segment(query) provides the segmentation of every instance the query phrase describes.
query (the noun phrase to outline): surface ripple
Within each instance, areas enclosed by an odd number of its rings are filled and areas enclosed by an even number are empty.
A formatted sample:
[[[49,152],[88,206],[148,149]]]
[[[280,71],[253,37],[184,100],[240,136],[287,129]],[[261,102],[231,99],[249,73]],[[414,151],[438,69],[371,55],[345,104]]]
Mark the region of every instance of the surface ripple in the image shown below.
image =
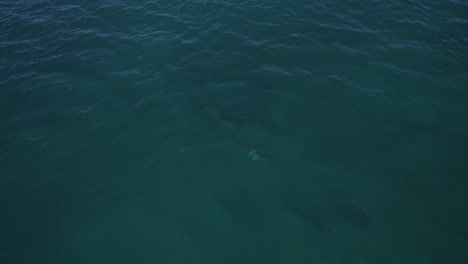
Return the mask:
[[[94,1],[0,0],[0,263],[14,263],[218,263],[468,263],[466,212],[468,129],[468,36],[467,1],[329,1],[231,0],[153,1],[105,0]]]

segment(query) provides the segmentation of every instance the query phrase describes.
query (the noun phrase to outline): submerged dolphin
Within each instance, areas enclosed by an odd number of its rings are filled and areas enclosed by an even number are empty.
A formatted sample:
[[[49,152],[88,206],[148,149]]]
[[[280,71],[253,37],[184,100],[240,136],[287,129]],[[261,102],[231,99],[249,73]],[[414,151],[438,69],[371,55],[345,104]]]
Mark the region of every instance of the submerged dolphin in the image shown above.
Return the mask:
[[[242,146],[248,149],[248,155],[252,160],[257,161],[266,161],[264,154],[263,148],[259,147],[257,144],[253,144],[245,137],[245,133],[239,133],[233,140],[238,143]],[[230,130],[241,130],[240,125],[231,118],[228,117],[225,113],[221,111],[217,108],[213,106],[207,106],[203,109],[211,114],[215,120],[219,122],[221,126]]]

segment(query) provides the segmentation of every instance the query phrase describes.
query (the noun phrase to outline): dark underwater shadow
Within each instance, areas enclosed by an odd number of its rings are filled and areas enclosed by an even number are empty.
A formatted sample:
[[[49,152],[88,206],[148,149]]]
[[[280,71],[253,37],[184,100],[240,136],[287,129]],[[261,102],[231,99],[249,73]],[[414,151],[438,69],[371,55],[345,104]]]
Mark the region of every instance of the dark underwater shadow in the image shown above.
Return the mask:
[[[334,191],[322,200],[316,201],[310,201],[290,202],[287,207],[290,213],[307,223],[313,229],[318,232],[324,233],[333,232],[336,227],[343,225],[349,226],[363,230],[369,230],[372,226],[372,222],[371,218],[362,207],[352,200],[352,196],[340,191]]]

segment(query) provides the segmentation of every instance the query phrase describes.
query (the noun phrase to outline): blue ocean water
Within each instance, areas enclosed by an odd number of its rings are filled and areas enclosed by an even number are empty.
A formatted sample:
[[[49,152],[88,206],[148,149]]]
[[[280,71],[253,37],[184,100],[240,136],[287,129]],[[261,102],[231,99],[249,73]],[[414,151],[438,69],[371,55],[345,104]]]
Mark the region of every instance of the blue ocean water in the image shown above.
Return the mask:
[[[0,0],[0,263],[320,263],[341,264],[468,263],[468,66],[468,1],[365,1],[157,0],[149,1],[103,0],[92,1]]]

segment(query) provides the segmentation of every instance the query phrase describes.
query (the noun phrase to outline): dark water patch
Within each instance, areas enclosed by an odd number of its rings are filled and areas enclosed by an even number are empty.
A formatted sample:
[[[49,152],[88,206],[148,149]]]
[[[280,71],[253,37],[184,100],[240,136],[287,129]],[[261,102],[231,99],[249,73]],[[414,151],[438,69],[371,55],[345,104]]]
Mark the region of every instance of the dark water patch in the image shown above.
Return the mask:
[[[306,202],[294,203],[289,206],[289,211],[294,215],[302,219],[318,232],[336,232],[338,226],[343,225],[350,226],[361,229],[366,230],[370,229],[372,225],[372,221],[368,215],[363,209],[351,201],[351,196],[341,191],[334,191],[326,196],[323,200]]]
[[[297,216],[308,224],[314,229],[319,232],[325,232],[323,233],[331,232],[332,228],[328,220],[318,206],[314,206],[309,204],[310,205],[296,205],[289,209],[291,213]]]
[[[371,219],[364,210],[359,206],[353,203],[351,199],[340,192],[333,194],[330,202],[330,206],[336,211],[338,216],[340,220],[347,224],[351,224],[352,225],[360,228],[369,229],[372,225]]]

